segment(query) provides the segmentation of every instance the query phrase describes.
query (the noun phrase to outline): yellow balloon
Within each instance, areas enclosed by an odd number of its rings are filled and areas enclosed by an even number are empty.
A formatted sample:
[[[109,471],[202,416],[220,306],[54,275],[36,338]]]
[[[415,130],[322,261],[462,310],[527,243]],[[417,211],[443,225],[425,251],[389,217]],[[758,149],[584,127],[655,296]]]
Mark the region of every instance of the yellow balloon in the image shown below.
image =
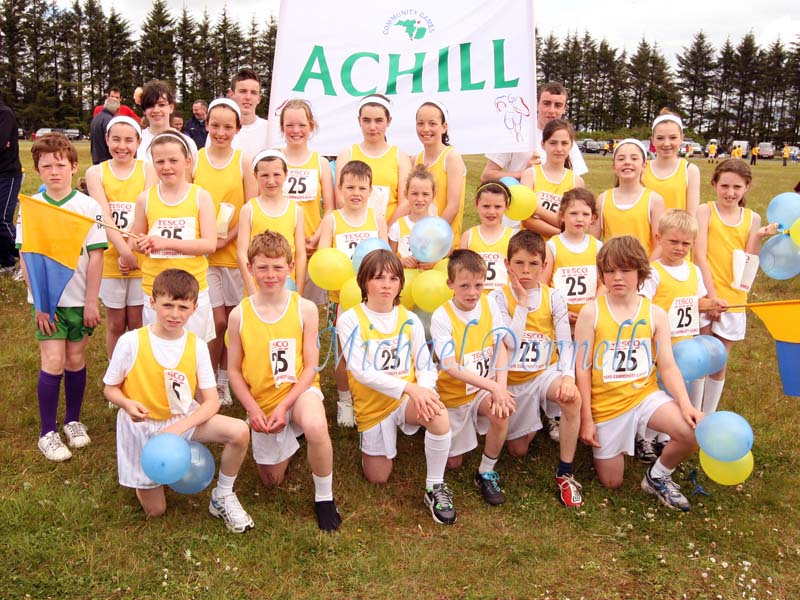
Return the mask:
[[[447,286],[447,276],[436,270],[429,270],[421,273],[415,278],[412,287],[412,294],[415,305],[423,310],[427,312],[432,312],[452,297],[454,293]]]
[[[355,271],[351,261],[344,252],[336,248],[326,248],[315,251],[308,264],[309,276],[316,285],[323,289],[330,291],[339,291],[346,281],[355,275]]]
[[[227,328],[223,337],[224,342],[224,346],[227,348],[229,345],[229,337]]]
[[[791,226],[789,230],[790,236],[795,245],[800,246],[800,219],[797,219]]]
[[[412,289],[413,282],[420,274],[420,269],[404,269],[404,273],[405,281],[404,286],[401,292],[400,302],[406,309],[414,309],[414,303]]]
[[[447,275],[447,269],[449,261],[449,258],[445,258],[437,262],[433,269],[439,271]]]
[[[341,310],[344,311],[354,307],[362,301],[362,294],[356,277],[352,277],[347,280],[341,288],[339,296],[339,301]]]
[[[511,195],[511,201],[506,210],[506,215],[511,219],[522,221],[532,216],[537,206],[537,199],[532,189],[525,185],[521,184],[517,184],[510,187]]]
[[[725,462],[716,460],[712,458],[701,449],[699,451],[700,464],[707,476],[714,481],[723,485],[737,485],[745,481],[753,471],[754,463],[752,452],[748,452],[744,457],[735,461]]]

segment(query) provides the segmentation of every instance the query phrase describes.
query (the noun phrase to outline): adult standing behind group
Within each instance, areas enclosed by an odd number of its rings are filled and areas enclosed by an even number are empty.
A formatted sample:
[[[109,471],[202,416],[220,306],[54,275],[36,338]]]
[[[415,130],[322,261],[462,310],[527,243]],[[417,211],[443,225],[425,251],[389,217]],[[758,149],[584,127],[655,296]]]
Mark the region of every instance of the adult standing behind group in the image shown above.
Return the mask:
[[[15,248],[16,230],[13,220],[23,176],[19,157],[18,134],[18,124],[13,110],[0,99],[0,252],[0,273],[5,273],[13,271],[18,253]]]
[[[244,68],[239,70],[232,79],[228,95],[239,107],[241,114],[241,128],[234,138],[232,144],[233,150],[241,150],[244,154],[254,157],[261,151],[268,148],[268,124],[267,120],[257,115],[256,110],[262,99],[260,77],[253,69]],[[206,147],[210,146],[210,140],[207,138],[205,143]]]
[[[120,102],[119,98],[109,94],[105,101],[101,111],[98,112],[93,118],[90,127],[90,148],[93,165],[112,159],[106,139],[106,129],[109,122],[118,114],[120,107]]]
[[[120,88],[116,87],[110,87],[107,92],[107,99],[115,99],[120,105],[117,115],[122,116],[127,116],[135,120],[136,122],[141,124],[140,118],[134,110],[122,103],[122,96]],[[102,111],[105,106],[105,103],[95,107],[93,111],[93,118],[97,116]],[[136,104],[140,103],[135,100]],[[141,90],[141,88],[137,88],[137,90]]]
[[[208,109],[208,104],[203,99],[198,99],[193,102],[192,109],[193,116],[183,125],[183,132],[193,139],[198,148],[205,146],[208,134],[206,124],[206,120]]]

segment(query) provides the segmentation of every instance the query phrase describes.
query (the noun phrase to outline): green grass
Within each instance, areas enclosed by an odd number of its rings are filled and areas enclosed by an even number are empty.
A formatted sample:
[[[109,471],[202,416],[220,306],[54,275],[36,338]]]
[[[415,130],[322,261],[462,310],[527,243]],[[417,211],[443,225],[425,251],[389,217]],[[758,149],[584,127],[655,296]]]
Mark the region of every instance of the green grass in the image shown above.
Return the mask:
[[[331,426],[335,455],[335,493],[345,521],[336,535],[319,534],[313,516],[312,487],[303,449],[296,455],[282,490],[268,490],[261,486],[250,458],[236,483],[240,498],[255,520],[256,529],[238,537],[207,515],[208,491],[195,496],[168,495],[168,515],[150,522],[143,517],[133,493],[116,484],[115,416],[103,400],[101,379],[106,363],[102,326],[89,347],[89,378],[84,413],[94,443],[64,465],[45,461],[36,447],[38,347],[33,339],[23,286],[3,277],[0,281],[0,328],[4,334],[0,376],[3,411],[0,415],[2,481],[0,505],[1,598],[366,598],[370,597],[635,599],[796,598],[800,593],[800,542],[798,476],[800,425],[795,398],[782,396],[772,340],[756,317],[750,316],[747,340],[734,347],[722,407],[744,414],[755,430],[755,473],[739,488],[723,488],[699,476],[710,497],[693,496],[693,511],[685,515],[668,511],[638,488],[644,469],[630,460],[623,489],[607,492],[594,481],[590,452],[581,446],[575,463],[587,503],[583,509],[569,512],[557,504],[552,479],[558,452],[546,436],[534,441],[531,457],[519,460],[503,456],[499,464],[509,502],[495,509],[482,504],[471,481],[480,454],[470,454],[461,470],[447,476],[456,493],[459,521],[452,527],[435,526],[422,504],[423,445],[421,436],[400,439],[400,453],[388,486],[371,486],[361,477],[356,433]],[[800,175],[798,167],[781,168],[780,161],[759,162],[748,204],[763,215],[770,198],[793,187]],[[777,282],[760,275],[751,300],[800,298],[800,280]],[[611,185],[610,160],[590,155],[587,185],[597,193]],[[484,159],[468,156],[468,195],[474,190]],[[323,382],[330,416],[335,414],[332,379],[327,371]],[[27,153],[28,173],[23,189],[30,194],[39,187]],[[677,471],[677,482],[698,465],[695,457]],[[469,200],[465,225],[478,222]],[[87,143],[80,146],[81,165],[89,165]],[[698,159],[704,183],[709,180],[710,167]],[[711,187],[703,183],[703,200],[710,199]],[[242,417],[241,408],[225,412]]]

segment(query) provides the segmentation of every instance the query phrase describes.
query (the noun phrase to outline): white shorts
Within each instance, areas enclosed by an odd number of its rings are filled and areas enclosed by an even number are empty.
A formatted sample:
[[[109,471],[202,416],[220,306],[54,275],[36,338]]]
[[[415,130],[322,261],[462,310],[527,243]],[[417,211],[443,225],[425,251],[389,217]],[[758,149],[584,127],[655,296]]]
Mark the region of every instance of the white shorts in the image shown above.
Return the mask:
[[[384,456],[393,460],[397,454],[396,442],[398,427],[407,435],[413,435],[419,430],[420,426],[407,424],[405,420],[405,414],[409,397],[405,397],[397,408],[383,420],[371,428],[359,434],[359,446],[362,453],[371,456]]]
[[[206,276],[211,307],[216,308],[221,306],[234,307],[240,303],[244,296],[244,286],[239,269],[231,267],[209,266],[207,272]]]
[[[216,338],[216,335],[212,311],[209,299],[208,291],[204,290],[199,293],[196,310],[187,322],[185,328],[194,333],[207,343]],[[150,325],[156,323],[156,315],[150,304],[150,296],[145,295],[145,301],[143,307],[143,325]]]
[[[451,441],[449,457],[459,456],[475,449],[478,445],[477,434],[485,435],[489,427],[489,417],[479,415],[478,411],[481,403],[490,393],[481,389],[472,401],[456,408],[447,408],[451,429]]]
[[[135,277],[133,278],[103,278],[100,285],[99,296],[103,303],[107,308],[118,309],[123,309],[129,306],[140,306],[144,304],[144,293],[142,289],[142,277]]]
[[[613,419],[596,424],[597,430],[597,438],[601,448],[593,448],[593,455],[595,459],[610,459],[622,454],[633,456],[635,452],[635,440],[637,435],[643,438],[648,430],[648,424],[652,416],[657,409],[674,400],[663,391],[659,390],[652,393],[636,406]]]
[[[745,339],[746,329],[746,312],[725,312],[720,315],[720,320],[712,322],[711,327],[712,332],[717,336],[730,341],[739,341]]]
[[[276,434],[269,434],[255,431],[251,431],[253,458],[258,465],[275,465],[281,463],[290,458],[296,453],[300,446],[296,438],[304,433],[301,426],[292,422],[293,410],[288,410],[286,417],[287,423],[283,430]],[[318,396],[320,403],[323,399],[323,393],[316,387],[310,387],[304,394],[310,392]]]
[[[547,391],[554,381],[562,375],[555,365],[551,365],[538,376],[531,380],[517,385],[509,385],[508,390],[515,395],[516,411],[509,416],[509,427],[506,439],[513,440],[541,430],[543,426],[540,414],[543,409],[548,418],[552,419],[561,415],[560,406],[555,402],[546,401]]]
[[[134,422],[125,410],[119,409],[117,416],[116,432],[117,436],[117,455],[119,483],[123,486],[138,489],[154,489],[161,485],[154,482],[144,473],[141,464],[141,454],[144,447],[150,439],[175,422],[183,418],[187,415],[174,415],[166,420],[158,420],[148,419],[138,422]],[[180,436],[188,441],[192,439],[196,428],[192,427]],[[189,414],[195,411],[200,405],[193,401],[189,410]]]

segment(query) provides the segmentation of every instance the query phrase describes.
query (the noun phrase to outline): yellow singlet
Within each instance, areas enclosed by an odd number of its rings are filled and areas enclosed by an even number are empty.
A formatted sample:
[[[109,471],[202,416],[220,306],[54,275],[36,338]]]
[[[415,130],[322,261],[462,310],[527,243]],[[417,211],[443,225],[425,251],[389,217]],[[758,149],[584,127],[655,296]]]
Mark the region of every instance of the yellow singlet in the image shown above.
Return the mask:
[[[603,244],[613,237],[628,235],[636,237],[642,244],[648,257],[653,253],[650,217],[651,190],[645,188],[634,204],[625,208],[619,208],[614,199],[614,189],[606,190],[602,211]]]
[[[398,187],[399,173],[398,150],[397,146],[390,146],[381,156],[373,157],[365,154],[359,144],[353,144],[351,151],[351,160],[359,160],[368,164],[372,170],[372,182],[373,190],[369,200],[369,206],[376,209],[376,213],[385,216],[386,222],[390,221],[398,204]]]
[[[149,228],[148,235],[158,236],[186,240],[196,240],[200,238],[199,208],[199,186],[191,183],[185,195],[177,204],[171,205],[164,202],[160,195],[160,184],[149,188],[145,210]],[[146,295],[151,296],[154,278],[162,271],[172,268],[182,269],[193,275],[197,280],[202,291],[207,289],[206,275],[208,267],[208,261],[204,255],[190,255],[168,250],[147,254],[142,261],[143,280],[141,284]]]
[[[183,353],[177,366],[173,369],[169,369],[158,363],[153,353],[150,338],[150,325],[137,329],[138,341],[138,351],[132,368],[121,385],[121,389],[125,396],[141,403],[148,410],[148,418],[161,421],[169,419],[173,414],[185,414],[195,395],[197,388],[197,375],[196,338],[195,334],[187,331]]]
[[[219,167],[212,165],[208,157],[206,148],[201,148],[198,153],[196,166],[193,179],[194,183],[209,192],[214,202],[215,211],[217,215],[218,235],[237,229],[240,211],[245,202],[243,176],[241,164],[241,151],[235,149],[231,158],[226,165]],[[209,255],[208,260],[209,265],[232,268],[237,268],[236,241],[232,240],[222,248]],[[223,202],[233,207],[233,215],[225,232],[221,231],[220,216],[220,206]]]
[[[535,175],[533,190],[537,196],[538,204],[547,210],[555,214],[558,213],[563,195],[568,191],[575,187],[575,173],[570,169],[566,169],[560,181],[554,182],[548,179],[543,169],[541,164],[533,166]]]
[[[378,237],[378,228],[374,210],[371,208],[367,208],[363,221],[359,224],[350,224],[344,217],[341,210],[333,210],[333,246],[344,252],[350,259],[359,243],[365,239]],[[338,291],[329,291],[328,295],[331,302],[338,302]]]
[[[660,280],[652,301],[655,305],[659,306],[667,312],[671,336],[673,344],[700,334],[699,314],[698,283],[697,270],[694,263],[684,260],[684,265],[688,266],[689,276],[684,282],[674,277],[659,261],[655,261],[650,264],[658,272]]]
[[[665,177],[659,177],[653,172],[652,161],[647,161],[642,179],[642,185],[662,196],[664,200],[665,209],[675,208],[685,210],[687,206],[688,172],[688,162],[685,158],[680,158],[674,171],[669,175]]]
[[[447,185],[448,175],[446,169],[446,160],[448,153],[454,149],[448,145],[430,166],[426,166],[426,170],[433,175],[435,186],[435,192],[433,202],[437,209],[439,217],[441,216],[447,204]],[[454,233],[454,248],[456,248],[461,237],[463,222],[463,215],[465,203],[466,168],[464,165],[464,176],[459,201],[459,209],[451,225]],[[424,151],[418,154],[415,161],[415,165],[423,164]]]
[[[523,335],[518,341],[513,355],[509,359],[508,385],[517,385],[531,380],[537,377],[549,366],[556,363],[559,357],[551,306],[551,288],[540,283],[540,299],[539,306],[534,310],[528,312]],[[502,289],[508,306],[509,315],[513,315],[518,303],[509,286]]]
[[[248,201],[250,208],[250,241],[268,229],[279,233],[286,238],[290,246],[293,256],[296,256],[295,234],[295,230],[297,223],[297,208],[294,200],[288,200],[286,208],[280,216],[270,216],[262,208],[258,198],[254,198]]]
[[[320,160],[317,152],[311,152],[307,160],[303,163],[298,165],[288,164],[288,174],[283,188],[284,196],[296,202],[303,209],[304,219],[304,234],[306,238],[311,238],[319,228],[321,221],[321,215],[320,206],[322,185]]]
[[[365,352],[368,364],[388,375],[411,382],[416,381],[414,362],[416,358],[411,351],[411,333],[408,323],[408,311],[402,306],[397,307],[397,323],[394,331],[388,334],[383,334],[373,327],[364,311],[363,306],[359,304],[354,308],[358,319],[361,337],[367,345]],[[366,431],[382,421],[400,405],[401,401],[385,395],[358,382],[348,370],[348,379],[353,398],[354,409],[358,432]],[[407,353],[402,350],[408,348]]]
[[[737,249],[745,251],[753,218],[753,211],[743,207],[740,212],[741,216],[737,224],[732,226],[727,224],[721,219],[715,202],[710,202],[710,215],[708,228],[707,253],[707,260],[712,276],[717,296],[733,305],[747,303],[747,292],[734,289],[731,285],[733,278],[733,252]],[[729,309],[729,312],[744,312],[745,308]]]
[[[578,314],[583,306],[594,299],[596,295],[598,276],[596,264],[596,259],[598,252],[598,240],[588,233],[589,242],[586,249],[580,253],[575,253],[566,246],[562,238],[562,233],[551,238],[556,249],[552,274],[550,285],[559,290],[566,299],[569,311]]]
[[[145,190],[146,181],[145,164],[143,160],[136,160],[132,169],[126,177],[121,178],[114,174],[109,161],[100,162],[100,177],[102,186],[108,202],[112,218],[118,228],[128,231],[132,229],[137,195]],[[119,253],[115,246],[110,243],[104,253],[103,278],[133,278],[142,277],[141,270],[135,270],[126,275],[121,274],[118,263]],[[138,261],[142,262],[142,255],[136,254]]]
[[[483,257],[487,267],[486,281],[484,287],[484,294],[489,294],[492,290],[503,288],[508,282],[508,276],[505,264],[508,248],[508,243],[514,231],[509,227],[505,227],[502,233],[497,240],[491,243],[486,242],[480,232],[479,226],[473,226],[468,232],[468,248],[478,253]]]

